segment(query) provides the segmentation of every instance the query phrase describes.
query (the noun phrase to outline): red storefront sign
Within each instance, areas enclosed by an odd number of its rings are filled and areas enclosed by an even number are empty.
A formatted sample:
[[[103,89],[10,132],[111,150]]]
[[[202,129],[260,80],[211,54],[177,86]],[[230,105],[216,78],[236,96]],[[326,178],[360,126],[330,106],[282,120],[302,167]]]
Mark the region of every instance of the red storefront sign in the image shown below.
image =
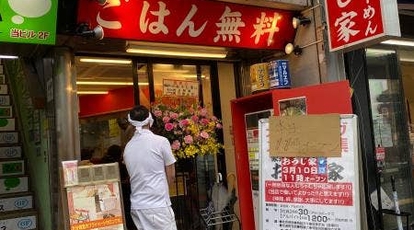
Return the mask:
[[[346,48],[378,38],[385,35],[385,30],[383,21],[381,0],[325,0],[325,9],[327,17],[330,50],[333,51]]]
[[[77,23],[89,23],[92,28],[100,24],[104,30],[105,37],[129,40],[205,45],[209,46],[232,47],[256,49],[272,49],[283,50],[288,41],[293,43],[295,32],[291,24],[293,12],[266,8],[204,0],[162,0],[130,1],[108,0],[106,4],[100,6],[98,1],[79,1]]]

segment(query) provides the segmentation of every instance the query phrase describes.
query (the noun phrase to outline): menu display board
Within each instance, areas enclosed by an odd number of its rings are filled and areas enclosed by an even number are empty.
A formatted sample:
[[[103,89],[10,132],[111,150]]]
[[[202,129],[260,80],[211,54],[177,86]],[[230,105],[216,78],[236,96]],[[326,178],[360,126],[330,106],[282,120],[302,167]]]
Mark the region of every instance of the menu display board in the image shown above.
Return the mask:
[[[356,115],[341,115],[339,131],[341,135],[341,157],[271,157],[269,145],[269,119],[263,119],[259,120],[260,162],[260,184],[261,188],[260,195],[261,213],[260,230],[297,230],[301,229],[328,230],[336,230],[361,229],[360,212],[358,156],[357,121]]]
[[[93,165],[86,165],[78,166],[76,160],[71,161],[62,161],[64,184],[66,190],[67,208],[70,230],[85,230],[89,229],[98,230],[125,230],[122,197],[120,185],[120,180],[118,163],[113,163]]]
[[[71,230],[90,229],[108,229],[104,227],[111,227],[112,230],[124,230],[121,201],[121,197],[118,182],[108,182],[94,185],[76,186],[67,188],[67,196]]]

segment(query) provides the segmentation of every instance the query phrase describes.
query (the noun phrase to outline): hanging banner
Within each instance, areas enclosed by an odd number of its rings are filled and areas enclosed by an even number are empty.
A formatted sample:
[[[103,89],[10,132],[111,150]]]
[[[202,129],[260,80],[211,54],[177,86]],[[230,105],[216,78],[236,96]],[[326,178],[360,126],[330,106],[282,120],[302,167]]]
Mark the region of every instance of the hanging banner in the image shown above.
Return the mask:
[[[361,229],[360,210],[359,170],[357,121],[355,115],[341,115],[340,127],[337,128],[341,135],[342,157],[271,157],[269,145],[270,140],[269,131],[269,119],[263,119],[259,120],[260,140],[260,157],[261,215],[261,230],[292,230],[313,229],[336,230]]]
[[[350,50],[374,44],[386,39],[387,36],[400,36],[400,30],[397,3],[396,0],[369,0],[365,1],[357,0],[325,0],[325,12],[327,20],[328,34],[330,51],[335,51],[343,49]]]
[[[204,0],[148,0],[144,1],[109,1],[102,6],[96,1],[79,1],[77,23],[89,23],[92,28],[99,25],[103,28],[105,37],[144,41],[203,45],[225,47],[234,47],[254,49],[274,49],[283,50],[286,44],[293,41],[295,33],[291,23],[294,12],[252,6]]]
[[[0,3],[0,42],[24,43],[39,44],[47,44],[54,45],[56,36],[57,8],[58,0],[2,0]]]

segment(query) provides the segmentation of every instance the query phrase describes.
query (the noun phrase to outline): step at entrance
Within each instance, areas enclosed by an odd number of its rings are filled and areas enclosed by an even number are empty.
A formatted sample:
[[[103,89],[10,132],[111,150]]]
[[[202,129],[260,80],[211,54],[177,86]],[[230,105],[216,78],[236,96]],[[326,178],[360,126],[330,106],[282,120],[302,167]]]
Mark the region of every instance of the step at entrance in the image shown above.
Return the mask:
[[[24,175],[25,171],[25,165],[24,160],[3,160],[5,161],[0,161],[0,177],[9,176]]]
[[[11,101],[10,100],[10,96],[8,95],[0,95],[0,105],[10,105]]]
[[[21,230],[33,230],[37,229],[37,212],[34,210],[29,210],[27,211],[23,211],[11,213],[3,215],[0,215],[0,229]]]
[[[0,144],[17,144],[19,141],[18,132],[1,132],[0,135]]]
[[[12,118],[13,116],[12,110],[12,106],[8,105],[10,106],[1,105],[0,103],[0,118]]]
[[[9,176],[11,177],[4,178],[0,178],[0,188],[0,196],[6,194],[18,193],[23,192],[28,192],[29,187],[28,182],[29,181],[28,176]]]
[[[17,159],[22,158],[22,151],[21,146],[17,146],[9,145],[11,146],[6,146],[0,147],[0,160],[13,159]]]
[[[6,213],[10,213],[15,211],[28,210],[32,209],[34,208],[33,203],[33,195],[30,193],[22,193],[18,194],[14,194],[4,195],[0,198],[0,212],[2,216]]]

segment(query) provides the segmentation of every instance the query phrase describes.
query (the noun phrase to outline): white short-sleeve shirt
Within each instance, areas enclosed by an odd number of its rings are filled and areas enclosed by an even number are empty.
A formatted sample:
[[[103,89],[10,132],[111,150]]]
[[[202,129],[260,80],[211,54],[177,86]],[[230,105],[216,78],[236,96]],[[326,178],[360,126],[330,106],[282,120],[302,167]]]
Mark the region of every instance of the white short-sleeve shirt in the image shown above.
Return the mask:
[[[137,131],[127,144],[124,151],[124,160],[130,177],[131,189],[131,193],[130,197],[131,203],[131,209],[144,209],[166,207],[170,206],[171,204],[167,179],[165,170],[165,166],[173,164],[176,160],[173,155],[168,139],[162,136],[157,135],[146,129],[142,129],[138,134]]]

